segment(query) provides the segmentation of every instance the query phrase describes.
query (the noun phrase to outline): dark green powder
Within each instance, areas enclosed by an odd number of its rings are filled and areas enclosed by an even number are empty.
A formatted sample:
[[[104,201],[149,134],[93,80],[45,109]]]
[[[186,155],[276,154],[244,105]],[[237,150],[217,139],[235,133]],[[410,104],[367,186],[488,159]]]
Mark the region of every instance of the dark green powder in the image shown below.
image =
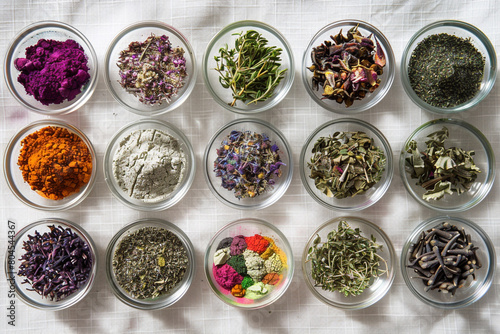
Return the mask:
[[[237,256],[232,256],[227,262],[227,264],[233,268],[237,273],[243,276],[247,275],[247,269],[243,255],[235,255]]]
[[[410,84],[417,96],[430,105],[441,108],[450,108],[466,102],[474,97],[480,88],[485,64],[485,60],[481,53],[476,49],[469,39],[462,38],[452,35],[442,33],[429,36],[420,42],[414,50],[410,58],[408,72]]]

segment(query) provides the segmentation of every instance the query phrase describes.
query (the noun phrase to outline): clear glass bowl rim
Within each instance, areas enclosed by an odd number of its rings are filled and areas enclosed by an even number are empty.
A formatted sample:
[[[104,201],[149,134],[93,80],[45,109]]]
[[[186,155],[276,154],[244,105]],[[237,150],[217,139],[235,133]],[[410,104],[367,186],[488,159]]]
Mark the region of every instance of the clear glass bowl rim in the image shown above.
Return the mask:
[[[4,155],[3,167],[4,175],[7,184],[12,193],[23,203],[28,206],[35,209],[49,211],[67,210],[79,204],[89,195],[93,188],[97,177],[97,169],[98,167],[97,156],[93,145],[86,135],[78,128],[60,119],[44,119],[42,120],[34,121],[16,132],[7,145]],[[29,130],[33,130],[38,127],[42,127],[44,126],[56,126],[66,128],[80,137],[87,146],[92,158],[92,170],[91,177],[88,183],[79,190],[78,194],[72,201],[68,202],[64,205],[50,206],[46,206],[34,203],[23,196],[14,182],[10,175],[12,172],[9,165],[10,163],[9,158],[13,157],[15,147],[14,146],[19,139]]]
[[[295,63],[293,50],[285,37],[274,27],[263,22],[255,20],[240,20],[232,23],[226,26],[214,35],[207,45],[202,60],[202,70],[204,82],[206,87],[213,98],[218,104],[227,110],[237,113],[246,115],[259,113],[270,109],[274,107],[286,97],[292,86],[295,76]],[[235,107],[229,105],[218,96],[210,84],[208,76],[208,59],[213,56],[207,51],[211,50],[219,39],[233,29],[246,26],[251,27],[256,27],[268,31],[280,40],[284,46],[283,51],[290,59],[290,65],[287,71],[290,73],[290,78],[283,87],[283,91],[280,95],[281,99],[276,99],[276,96],[272,97],[273,102],[266,105],[249,110],[245,110]]]
[[[403,50],[400,66],[400,72],[402,85],[407,95],[415,105],[431,112],[442,115],[458,113],[472,108],[481,102],[490,92],[495,84],[497,73],[497,59],[494,47],[488,37],[478,28],[468,23],[457,20],[440,20],[427,25],[418,30],[410,39]],[[408,68],[405,66],[410,56],[409,49],[415,41],[429,31],[441,27],[455,27],[468,32],[475,36],[480,43],[482,43],[487,51],[487,56],[491,64],[489,69],[485,68],[485,71],[488,71],[491,77],[484,90],[484,94],[479,98],[474,98],[464,103],[451,108],[439,108],[426,103],[417,96],[411,87],[408,77]]]
[[[352,19],[345,19],[332,22],[323,27],[313,36],[303,54],[301,71],[302,75],[302,80],[306,90],[309,95],[317,104],[331,112],[349,115],[365,111],[373,107],[383,99],[389,91],[394,81],[396,64],[394,53],[391,44],[384,34],[377,28],[371,24],[362,20]],[[345,108],[343,104],[338,104],[334,101],[330,101],[332,102],[331,106],[320,104],[311,87],[310,81],[308,82],[306,74],[308,62],[310,58],[310,50],[316,46],[315,42],[321,35],[330,30],[342,25],[359,25],[363,29],[373,32],[376,36],[380,43],[384,46],[386,55],[387,62],[391,65],[387,74],[384,68],[384,80],[388,80],[387,87],[383,92],[378,89],[372,94],[378,94],[376,99],[374,99],[368,103],[360,105],[354,104],[348,108]]]
[[[145,21],[139,21],[123,28],[113,39],[107,48],[104,60],[104,79],[107,89],[116,101],[124,108],[129,111],[142,116],[155,116],[167,113],[177,108],[186,101],[194,88],[198,74],[198,66],[197,66],[195,53],[193,48],[184,34],[174,27],[166,23],[155,20],[149,20]],[[114,48],[123,37],[137,29],[147,28],[149,27],[161,29],[171,32],[183,42],[187,47],[186,53],[190,54],[192,63],[193,71],[189,74],[191,78],[188,86],[181,88],[184,89],[174,103],[175,104],[165,103],[163,108],[150,112],[137,109],[125,103],[111,85],[111,80],[108,66],[111,60],[111,54]]]
[[[58,311],[74,305],[83,299],[91,290],[94,284],[98,266],[97,248],[93,240],[86,230],[74,222],[60,218],[43,218],[24,227],[15,234],[14,239],[14,243],[15,247],[22,247],[21,239],[27,231],[37,226],[60,225],[65,228],[67,227],[78,234],[88,245],[93,257],[92,271],[89,276],[88,281],[83,288],[83,293],[77,298],[72,299],[68,298],[63,299],[55,305],[47,305],[35,301],[26,296],[24,292],[21,291],[15,283],[16,294],[21,300],[31,307],[42,310]],[[8,261],[9,248],[7,250],[5,256],[5,264],[4,268],[7,280],[11,279]]]
[[[394,172],[394,161],[392,149],[389,142],[379,129],[367,122],[359,119],[351,118],[338,118],[324,123],[315,129],[309,136],[304,143],[299,157],[300,165],[300,174],[303,186],[312,198],[319,204],[329,209],[348,211],[359,211],[370,207],[383,197],[389,188],[393,178]],[[387,178],[379,185],[383,188],[380,191],[379,198],[373,201],[364,204],[360,206],[349,207],[345,207],[329,204],[317,197],[313,190],[308,186],[306,171],[304,167],[304,163],[307,154],[306,149],[309,144],[321,131],[329,126],[344,123],[354,123],[366,128],[372,132],[382,144],[384,150],[386,154],[387,164],[386,162]],[[363,196],[362,194],[356,196]]]
[[[413,131],[404,143],[400,153],[399,170],[401,178],[406,189],[411,196],[417,200],[417,202],[428,208],[446,213],[455,213],[465,211],[479,204],[489,193],[493,185],[496,173],[495,164],[495,158],[493,150],[487,138],[482,133],[482,132],[472,125],[462,120],[450,118],[441,118],[426,122]],[[483,189],[479,197],[475,198],[465,205],[448,208],[441,208],[434,206],[429,202],[425,201],[412,190],[410,184],[410,180],[407,176],[405,169],[406,148],[410,141],[419,133],[420,133],[432,125],[441,124],[452,124],[460,126],[471,132],[482,144],[490,166],[487,178],[482,186]]]
[[[322,224],[311,234],[306,243],[302,255],[302,269],[306,284],[309,289],[316,298],[327,305],[337,307],[342,309],[357,310],[363,309],[373,305],[385,296],[390,289],[396,276],[397,256],[392,242],[386,233],[377,225],[361,217],[347,216],[331,218]],[[318,293],[316,289],[307,275],[306,260],[309,246],[316,235],[322,230],[328,226],[333,224],[337,224],[341,221],[345,221],[348,223],[351,221],[355,221],[363,225],[363,224],[368,226],[379,233],[387,246],[392,265],[389,269],[390,275],[383,291],[377,295],[377,297],[370,300],[348,305],[346,304],[339,304],[330,300]],[[362,229],[359,230],[363,233]]]
[[[211,289],[218,298],[228,305],[248,310],[257,309],[268,306],[280,298],[287,290],[292,280],[294,272],[294,259],[292,249],[285,235],[274,225],[262,219],[256,218],[241,218],[227,224],[218,230],[210,240],[207,246],[204,257],[204,271],[207,282]],[[282,250],[286,250],[288,268],[286,285],[281,288],[279,292],[272,292],[273,298],[267,302],[260,305],[248,304],[240,304],[232,303],[224,298],[218,290],[218,288],[215,283],[211,280],[210,274],[212,270],[213,259],[208,257],[212,247],[218,247],[214,243],[218,236],[219,236],[227,230],[233,227],[246,224],[246,223],[262,225],[276,233],[283,242]]]
[[[178,203],[186,194],[189,190],[194,180],[196,172],[196,159],[193,148],[189,140],[181,130],[171,123],[166,121],[150,118],[145,118],[140,120],[130,122],[119,129],[112,137],[107,145],[104,156],[103,168],[104,178],[109,189],[115,198],[125,205],[133,209],[144,211],[158,211],[167,209]],[[132,203],[128,196],[122,195],[122,190],[115,187],[112,181],[114,177],[112,171],[112,163],[110,164],[113,158],[111,154],[112,149],[123,134],[128,134],[127,131],[132,132],[131,128],[143,125],[149,125],[153,127],[158,124],[161,128],[165,127],[171,131],[170,135],[172,135],[180,144],[184,144],[188,152],[184,152],[190,161],[189,170],[186,170],[182,184],[173,192],[177,193],[169,199],[149,204],[145,203],[138,204]]]
[[[187,235],[176,225],[168,221],[158,218],[142,218],[128,224],[119,230],[111,239],[106,249],[106,277],[114,295],[122,302],[127,305],[134,308],[144,310],[155,310],[165,308],[171,306],[182,298],[188,290],[194,278],[196,269],[196,262],[193,244]],[[155,226],[169,231],[175,234],[183,244],[187,253],[189,261],[189,267],[185,274],[185,278],[175,294],[163,299],[159,296],[157,302],[143,302],[128,295],[120,289],[113,279],[112,269],[113,250],[117,244],[118,240],[130,230],[137,228],[147,227],[150,226]]]
[[[220,201],[228,206],[236,209],[249,210],[263,209],[277,202],[284,194],[288,188],[292,180],[293,172],[293,158],[290,145],[283,133],[270,123],[261,119],[253,118],[239,118],[241,119],[236,119],[227,123],[218,129],[209,141],[205,149],[203,161],[204,161],[203,169],[207,185],[214,196]],[[207,169],[207,162],[210,154],[210,150],[218,136],[232,127],[241,123],[245,123],[246,122],[255,123],[269,128],[278,136],[285,146],[286,152],[284,152],[288,157],[288,166],[289,172],[284,181],[283,179],[284,184],[279,188],[282,188],[279,195],[273,196],[267,201],[260,204],[250,205],[242,205],[230,202],[219,195],[214,184],[210,180],[209,173],[214,171]],[[285,177],[284,174],[281,178]]]
[[[496,267],[496,256],[494,246],[491,240],[484,230],[477,224],[467,219],[459,217],[454,217],[445,215],[430,218],[420,223],[410,234],[403,245],[400,258],[400,266],[402,275],[406,285],[408,288],[418,299],[427,304],[438,308],[449,309],[456,309],[469,306],[484,296],[489,289],[494,279],[494,274]],[[411,279],[406,271],[407,254],[412,241],[423,231],[438,225],[444,221],[452,222],[457,222],[475,231],[482,239],[487,247],[485,252],[488,256],[489,267],[489,271],[486,276],[483,284],[480,290],[476,291],[470,297],[465,299],[461,302],[447,303],[442,303],[433,301],[420,293],[414,288]]]
[[[89,40],[78,30],[72,26],[63,22],[52,20],[45,20],[33,23],[25,27],[13,37],[7,48],[7,52],[4,61],[4,78],[7,87],[13,97],[24,107],[39,114],[52,116],[57,115],[61,115],[70,113],[82,107],[91,97],[97,85],[99,74],[99,69],[97,56],[93,47]],[[85,51],[91,53],[86,56],[92,58],[93,62],[95,63],[94,74],[89,81],[88,86],[83,95],[76,101],[67,107],[57,110],[53,110],[47,111],[43,109],[34,107],[26,103],[15,91],[13,87],[13,78],[8,74],[10,73],[9,69],[10,65],[13,61],[13,47],[26,36],[35,31],[42,28],[51,27],[51,26],[67,30],[76,35],[85,42]]]

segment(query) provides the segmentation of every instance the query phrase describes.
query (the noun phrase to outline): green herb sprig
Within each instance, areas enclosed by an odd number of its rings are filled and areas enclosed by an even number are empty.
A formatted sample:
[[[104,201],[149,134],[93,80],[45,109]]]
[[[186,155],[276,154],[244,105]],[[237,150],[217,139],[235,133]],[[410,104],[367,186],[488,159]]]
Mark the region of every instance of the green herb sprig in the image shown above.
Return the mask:
[[[388,272],[388,268],[387,263],[377,252],[383,245],[377,244],[374,235],[369,239],[362,236],[359,228],[352,229],[346,221],[339,221],[338,230],[333,230],[329,233],[325,242],[321,244],[321,238],[318,234],[313,241],[313,245],[308,249],[307,262],[311,262],[311,274],[316,286],[328,291],[337,291],[343,294],[347,297],[350,295],[354,296],[359,295],[368,287],[373,283],[374,278],[378,277]],[[379,262],[385,263],[385,270],[379,269]]]
[[[282,49],[275,46],[268,46],[268,40],[255,30],[248,30],[250,31],[232,34],[238,36],[235,42],[235,48],[229,49],[228,45],[219,49],[219,55],[214,57],[217,64],[216,71],[220,73],[219,81],[224,88],[230,88],[232,92],[233,101],[227,104],[234,106],[238,100],[250,104],[265,100],[271,97],[274,91],[284,77],[284,75],[287,69],[281,69],[281,57]]]
[[[405,159],[405,169],[412,179],[418,179],[417,185],[422,186],[426,191],[422,197],[425,201],[434,200],[438,200],[442,198],[447,194],[461,194],[469,190],[477,178],[480,168],[476,166],[473,159],[474,151],[466,151],[458,147],[444,148],[444,142],[449,138],[449,130],[445,126],[440,130],[432,133],[427,136],[428,140],[426,142],[427,147],[424,152],[420,152],[417,147],[417,143],[414,139],[406,146],[406,152],[412,154]]]

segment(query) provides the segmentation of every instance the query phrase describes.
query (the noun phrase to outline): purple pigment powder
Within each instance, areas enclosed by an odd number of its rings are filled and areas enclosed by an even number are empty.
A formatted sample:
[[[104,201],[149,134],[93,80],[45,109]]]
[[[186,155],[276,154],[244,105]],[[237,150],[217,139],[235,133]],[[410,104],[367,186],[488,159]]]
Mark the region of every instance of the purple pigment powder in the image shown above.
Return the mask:
[[[82,86],[86,84],[90,78],[87,58],[82,47],[76,41],[69,39],[63,42],[52,40],[40,39],[37,44],[26,48],[25,54],[26,58],[17,58],[14,62],[15,68],[21,72],[18,78],[18,82],[24,86],[27,94],[31,95],[38,101],[44,105],[55,104],[59,104],[66,100],[70,101],[74,99],[81,91]]]
[[[230,248],[230,252],[231,256],[239,255],[243,253],[243,251],[247,248],[247,244],[243,235],[238,235],[233,238]]]

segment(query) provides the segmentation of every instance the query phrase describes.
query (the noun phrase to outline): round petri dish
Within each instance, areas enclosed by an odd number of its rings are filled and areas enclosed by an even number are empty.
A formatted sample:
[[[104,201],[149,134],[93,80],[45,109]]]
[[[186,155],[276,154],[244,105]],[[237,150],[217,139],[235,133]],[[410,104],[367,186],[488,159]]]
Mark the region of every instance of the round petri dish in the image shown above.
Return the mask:
[[[308,138],[305,142],[302,148],[299,160],[300,175],[303,184],[306,190],[315,201],[327,208],[335,210],[356,211],[362,210],[371,206],[381,199],[388,189],[391,183],[393,176],[393,157],[392,150],[389,143],[383,134],[375,127],[367,122],[356,119],[348,118],[342,118],[327,122],[318,127]],[[364,132],[371,138],[373,138],[374,144],[383,151],[386,159],[385,166],[380,180],[363,193],[351,197],[341,198],[329,197],[317,188],[314,179],[310,177],[311,171],[309,164],[313,155],[312,150],[315,144],[319,138],[331,136],[336,132],[357,132],[359,131]]]
[[[54,21],[41,21],[32,24],[26,27],[17,34],[11,42],[5,57],[4,66],[4,76],[7,87],[15,99],[23,106],[31,111],[47,116],[68,114],[82,107],[91,97],[97,85],[98,71],[98,63],[96,54],[93,47],[88,39],[79,31],[70,25],[62,22]],[[70,101],[66,100],[59,104],[53,104],[45,105],[35,99],[32,95],[28,95],[22,84],[16,80],[21,72],[15,68],[14,63],[17,58],[24,58],[27,47],[37,44],[40,39],[63,41],[70,39],[75,41],[83,48],[88,61],[89,72],[90,78],[82,88],[80,93],[76,97]]]
[[[187,100],[195,85],[198,72],[194,50],[185,36],[177,29],[167,24],[157,21],[142,21],[132,24],[124,29],[113,39],[108,48],[105,56],[104,69],[104,77],[107,88],[115,100],[123,107],[129,111],[142,116],[154,116],[166,113],[177,108]],[[172,48],[180,47],[184,50],[184,54],[186,70],[187,75],[184,79],[183,85],[176,94],[171,97],[170,101],[165,101],[160,104],[152,105],[140,102],[139,98],[128,92],[120,84],[121,79],[117,65],[121,51],[128,49],[130,43],[135,42],[143,42],[153,34],[159,36],[166,35],[171,44]]]
[[[273,27],[262,22],[249,20],[245,20],[235,22],[225,27],[214,36],[208,44],[202,59],[202,69],[204,82],[215,102],[224,108],[232,112],[243,114],[252,114],[262,112],[270,109],[277,105],[286,96],[292,85],[295,74],[293,52],[289,44],[283,35]],[[231,49],[234,48],[235,42],[238,37],[234,35],[247,32],[248,31],[255,31],[261,34],[268,42],[267,46],[270,47],[274,46],[282,50],[279,70],[286,69],[283,78],[273,92],[272,96],[265,100],[250,104],[238,101],[233,105],[231,105],[233,100],[232,90],[228,88],[224,88],[219,80],[220,76],[216,70],[217,62],[214,57],[220,55],[219,50],[227,46]]]
[[[65,309],[74,305],[83,299],[90,291],[95,281],[98,263],[96,247],[90,235],[80,226],[68,220],[57,218],[46,218],[30,224],[26,226],[16,233],[11,244],[7,247],[7,251],[5,257],[5,271],[8,282],[14,286],[16,291],[16,296],[20,298],[26,304],[34,308],[43,310],[54,311]],[[30,241],[37,231],[41,235],[51,232],[49,226],[53,225],[57,228],[60,226],[67,233],[66,229],[70,229],[72,233],[76,234],[87,247],[92,260],[90,269],[87,280],[82,284],[72,293],[59,300],[50,297],[50,292],[47,296],[43,296],[37,292],[31,289],[30,284],[25,283],[27,277],[18,275],[22,261],[20,259],[27,252],[23,247],[25,242]],[[52,267],[60,273],[65,274],[59,268]],[[33,284],[33,280],[28,280]],[[47,257],[44,261],[48,261]]]
[[[193,149],[189,140],[182,131],[170,123],[153,119],[144,119],[127,124],[116,132],[108,144],[104,157],[104,177],[109,189],[115,198],[125,205],[133,209],[144,211],[155,211],[164,210],[176,204],[186,195],[194,180],[196,169],[196,161]],[[185,161],[182,165],[184,169],[179,179],[179,183],[173,188],[171,192],[163,194],[161,197],[151,199],[134,197],[120,186],[119,182],[114,173],[114,159],[124,139],[136,131],[143,131],[145,130],[156,130],[172,137],[178,142],[180,150],[184,152]],[[161,161],[163,158],[158,155],[150,161],[153,164],[157,165],[158,171],[166,164]],[[134,167],[130,166],[131,170]],[[126,167],[121,168],[126,170]],[[160,187],[155,185],[156,188]]]
[[[441,20],[432,23],[422,28],[413,35],[408,42],[403,52],[401,63],[401,80],[405,91],[409,98],[420,108],[438,114],[450,115],[471,109],[478,105],[489,93],[492,89],[495,83],[497,74],[497,58],[495,50],[492,44],[486,35],[476,27],[468,23],[455,20]],[[416,47],[427,37],[444,33],[469,40],[483,56],[485,61],[484,72],[479,90],[474,97],[467,101],[452,107],[444,108],[431,105],[420,98],[415,92],[410,84],[409,75],[409,63],[412,55]]]
[[[395,277],[397,258],[394,248],[390,239],[384,231],[374,223],[358,217],[339,217],[327,221],[317,228],[312,234],[305,246],[302,257],[302,268],[304,275],[306,284],[309,289],[316,298],[327,305],[348,310],[359,310],[370,306],[376,303],[386,295],[391,287]],[[377,243],[382,246],[376,253],[384,261],[379,261],[379,269],[387,271],[380,276],[372,278],[371,284],[358,295],[351,295],[347,296],[337,291],[333,291],[325,290],[316,285],[315,279],[312,276],[312,264],[308,257],[309,249],[314,246],[317,236],[321,237],[321,242],[327,241],[329,233],[334,230],[338,230],[338,226],[341,221],[347,222],[351,229],[359,229],[362,237],[369,238],[374,237]]]
[[[277,201],[283,196],[291,182],[293,170],[293,161],[290,146],[283,134],[275,127],[270,123],[257,119],[244,118],[232,121],[221,127],[211,138],[205,150],[204,157],[204,174],[209,188],[218,200],[230,207],[245,210],[251,210],[262,209],[271,205]],[[269,177],[270,180],[274,180],[275,184],[271,186],[268,190],[254,197],[244,197],[240,199],[235,196],[236,188],[230,190],[223,187],[223,183],[221,177],[217,177],[214,168],[214,163],[218,157],[217,151],[221,146],[222,142],[230,135],[232,131],[248,132],[261,134],[268,137],[272,145],[277,145],[279,156],[283,165],[280,166],[281,174],[280,178],[275,175]]]
[[[53,119],[47,119],[34,122],[19,130],[11,139],[7,146],[4,156],[4,175],[8,185],[14,196],[26,205],[35,209],[49,211],[67,210],[81,203],[90,193],[95,183],[97,174],[97,158],[95,150],[91,142],[83,132],[74,126],[67,123],[61,120]],[[59,127],[67,130],[76,135],[84,142],[88,149],[92,160],[92,168],[89,181],[82,186],[78,191],[63,198],[58,200],[50,199],[31,189],[31,187],[24,179],[21,171],[18,165],[18,160],[22,146],[21,145],[22,140],[29,135],[46,127]]]
[[[374,26],[369,23],[359,20],[349,19],[332,22],[320,29],[312,38],[304,52],[301,68],[303,83],[307,92],[313,100],[320,106],[332,112],[343,114],[354,114],[362,112],[374,107],[383,99],[390,89],[394,80],[396,63],[392,48],[388,40],[382,32]],[[307,68],[313,64],[311,56],[313,49],[318,47],[327,41],[333,42],[331,36],[337,35],[341,31],[346,37],[348,30],[357,27],[362,36],[373,38],[374,44],[378,43],[385,56],[386,65],[383,68],[383,73],[379,76],[380,82],[379,86],[371,93],[367,92],[364,98],[358,100],[354,100],[352,105],[347,107],[345,103],[338,103],[337,101],[328,99],[323,96],[323,90],[320,85],[317,89],[313,88],[313,72]]]
[[[109,243],[106,252],[106,277],[114,295],[123,303],[134,308],[144,310],[154,310],[169,307],[181,299],[189,288],[194,278],[196,265],[194,248],[188,236],[178,227],[170,222],[161,219],[147,218],[135,221],[127,225],[115,234]],[[133,296],[120,285],[113,267],[113,261],[116,251],[123,239],[140,230],[149,227],[169,231],[179,239],[186,252],[188,260],[188,264],[181,280],[171,289],[165,293],[155,298],[138,298]]]
[[[400,176],[408,193],[419,203],[428,208],[449,213],[461,212],[469,209],[480,203],[488,194],[492,188],[495,177],[495,158],[493,150],[487,138],[476,128],[470,124],[461,120],[455,119],[436,119],[422,125],[418,128],[408,137],[401,150],[399,165]],[[407,160],[412,155],[406,151],[412,139],[416,141],[418,149],[421,153],[425,151],[427,147],[426,142],[429,138],[427,136],[444,128],[443,127],[447,128],[449,132],[449,137],[444,143],[444,148],[450,148],[454,147],[469,151],[473,150],[475,154],[472,156],[474,163],[480,170],[476,178],[468,191],[461,193],[445,194],[440,200],[424,200],[423,196],[426,191],[423,187],[417,184],[418,179],[412,179],[410,173],[406,172],[407,166]]]
[[[400,265],[403,278],[409,290],[415,296],[421,301],[436,308],[453,309],[463,308],[469,306],[484,296],[489,289],[493,281],[496,263],[496,257],[493,243],[484,230],[474,222],[460,217],[440,216],[431,218],[420,223],[412,232],[408,237],[402,249],[400,260]],[[440,226],[443,223],[448,223],[455,226],[460,230],[464,229],[465,233],[470,235],[472,244],[478,248],[476,254],[481,263],[481,267],[474,272],[475,279],[469,282],[456,290],[455,294],[441,292],[437,289],[432,289],[427,291],[428,286],[418,276],[414,269],[408,267],[411,254],[412,245],[418,242],[423,232]]]
[[[264,220],[253,218],[243,218],[229,223],[223,227],[213,236],[208,245],[205,253],[204,264],[205,275],[208,283],[211,289],[218,298],[228,305],[238,308],[247,310],[263,308],[270,305],[280,298],[285,292],[289,286],[293,277],[294,269],[294,263],[292,250],[288,241],[284,234],[274,225]],[[236,297],[228,290],[220,285],[214,275],[214,256],[220,243],[223,239],[232,238],[239,236],[251,237],[256,235],[271,238],[274,245],[278,247],[282,252],[280,257],[282,265],[282,269],[279,273],[280,279],[274,285],[270,284],[265,287],[269,290],[265,295],[255,298],[249,294],[242,297]]]

